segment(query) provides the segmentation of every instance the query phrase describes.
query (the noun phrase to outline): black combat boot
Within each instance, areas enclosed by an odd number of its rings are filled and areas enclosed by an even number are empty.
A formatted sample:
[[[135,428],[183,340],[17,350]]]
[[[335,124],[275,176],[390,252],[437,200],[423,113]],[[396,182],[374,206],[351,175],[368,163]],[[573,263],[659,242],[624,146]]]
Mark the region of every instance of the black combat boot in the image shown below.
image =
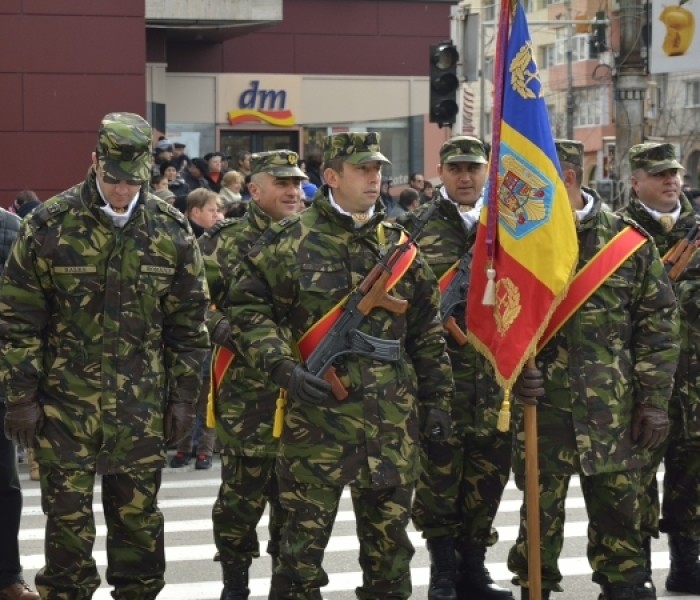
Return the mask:
[[[456,600],[457,596],[455,587],[456,577],[456,565],[455,544],[453,539],[446,536],[427,539],[427,547],[429,551],[431,564],[430,571],[430,579],[428,593],[428,600]]]
[[[651,537],[645,537],[642,542],[642,549],[645,562],[644,567],[644,581],[636,586],[636,596],[637,600],[657,600],[656,589],[652,579],[651,546]]]
[[[248,567],[243,565],[226,565],[222,564],[224,586],[219,600],[247,600],[250,592],[248,585],[249,578],[248,571]]]
[[[530,600],[529,587],[521,587],[521,600]],[[541,594],[542,600],[549,600],[551,592],[551,590],[547,589],[542,589]]]
[[[636,592],[637,587],[626,583],[622,584],[612,584],[609,583],[601,585],[602,593],[599,595],[598,600],[636,600],[637,597]]]
[[[486,549],[474,547],[463,543],[458,550],[458,564],[457,595],[460,600],[513,600],[512,592],[508,589],[501,587],[494,583],[485,564]]]
[[[696,595],[700,594],[700,562],[698,562],[698,556],[700,552],[700,541],[687,538],[677,534],[669,534],[670,568],[666,582],[666,590],[674,592],[679,592]]]

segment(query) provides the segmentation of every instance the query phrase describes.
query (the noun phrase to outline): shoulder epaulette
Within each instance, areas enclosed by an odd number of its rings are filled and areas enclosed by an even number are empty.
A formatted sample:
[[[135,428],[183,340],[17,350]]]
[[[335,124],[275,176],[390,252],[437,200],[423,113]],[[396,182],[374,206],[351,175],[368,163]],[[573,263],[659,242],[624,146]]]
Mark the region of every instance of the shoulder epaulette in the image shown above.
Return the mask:
[[[636,221],[628,216],[617,213],[616,214],[625,224],[630,226],[637,230],[646,237],[651,240],[653,237],[645,228]]]
[[[63,213],[69,211],[72,205],[69,198],[62,197],[58,198],[55,198],[43,203],[32,212],[31,220],[39,227],[43,226],[58,215]]]
[[[285,230],[299,220],[299,215],[292,215],[270,225],[261,235],[248,252],[248,257],[253,258],[259,254],[262,249],[271,243]]]
[[[232,217],[216,222],[214,226],[204,232],[200,238],[201,239],[207,239],[215,237],[220,232],[224,229],[229,227],[240,223],[241,219],[240,217]]]
[[[188,221],[184,214],[172,205],[171,205],[163,201],[159,201],[155,203],[157,207],[162,213],[166,214],[175,220],[183,226],[188,226]]]

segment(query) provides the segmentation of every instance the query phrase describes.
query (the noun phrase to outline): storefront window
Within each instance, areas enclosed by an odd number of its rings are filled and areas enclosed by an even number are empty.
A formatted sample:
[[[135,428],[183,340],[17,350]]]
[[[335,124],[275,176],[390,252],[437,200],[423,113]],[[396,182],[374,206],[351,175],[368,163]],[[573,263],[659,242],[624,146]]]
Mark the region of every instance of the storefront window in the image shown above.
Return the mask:
[[[391,178],[394,185],[407,184],[410,172],[411,172],[409,151],[411,147],[409,119],[397,119],[388,121],[374,121],[338,124],[334,124],[323,127],[316,126],[304,128],[303,150],[302,155],[307,160],[317,154],[322,154],[323,143],[327,135],[352,131],[373,131],[381,134],[381,151],[393,163],[382,168],[382,176]],[[423,165],[415,166],[413,170],[421,170]]]
[[[191,123],[167,123],[167,134],[170,140],[174,142],[178,141],[186,144],[186,153],[190,158],[201,157],[208,153],[216,150],[216,128],[214,124]]]

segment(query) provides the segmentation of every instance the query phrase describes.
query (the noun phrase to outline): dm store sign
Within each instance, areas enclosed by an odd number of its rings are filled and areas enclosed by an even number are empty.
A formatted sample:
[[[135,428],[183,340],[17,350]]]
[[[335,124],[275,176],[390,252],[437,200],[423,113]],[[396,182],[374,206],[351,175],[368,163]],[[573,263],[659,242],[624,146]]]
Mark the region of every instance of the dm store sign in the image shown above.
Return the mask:
[[[252,80],[249,85],[240,95],[238,101],[238,109],[227,112],[228,122],[232,125],[261,121],[277,127],[291,127],[297,123],[291,110],[286,109],[287,99],[287,91],[283,89],[274,90],[261,89],[259,80]]]

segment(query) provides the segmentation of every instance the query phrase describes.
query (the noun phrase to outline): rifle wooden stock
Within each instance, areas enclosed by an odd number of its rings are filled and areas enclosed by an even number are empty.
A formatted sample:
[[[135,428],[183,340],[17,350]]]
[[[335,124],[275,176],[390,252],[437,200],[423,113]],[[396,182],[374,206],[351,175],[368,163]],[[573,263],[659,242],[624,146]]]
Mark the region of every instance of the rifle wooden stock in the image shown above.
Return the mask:
[[[680,240],[661,258],[666,268],[669,279],[675,282],[684,271],[697,250],[698,239],[700,236],[700,226],[695,225],[690,231],[686,237]]]
[[[695,253],[697,249],[695,245],[686,245],[685,249],[678,259],[671,266],[667,273],[669,277],[672,281],[676,281],[686,268]]]
[[[689,244],[688,240],[684,238],[685,239],[680,240],[662,257],[662,261],[664,264],[672,266],[675,265],[678,260],[685,249]]]
[[[454,316],[450,316],[445,322],[443,326],[445,330],[449,333],[452,338],[459,346],[463,346],[467,344],[468,339],[466,334],[459,326]]]
[[[380,307],[395,314],[403,314],[407,311],[408,303],[405,299],[398,299],[386,292],[385,287],[386,282],[390,275],[390,271],[382,270],[382,272],[376,279],[369,289],[364,294],[362,299],[358,302],[357,307],[362,314],[366,316],[375,308]],[[377,265],[372,269],[381,269],[381,265]],[[365,281],[370,280],[369,275]],[[361,287],[360,290],[364,292]]]

